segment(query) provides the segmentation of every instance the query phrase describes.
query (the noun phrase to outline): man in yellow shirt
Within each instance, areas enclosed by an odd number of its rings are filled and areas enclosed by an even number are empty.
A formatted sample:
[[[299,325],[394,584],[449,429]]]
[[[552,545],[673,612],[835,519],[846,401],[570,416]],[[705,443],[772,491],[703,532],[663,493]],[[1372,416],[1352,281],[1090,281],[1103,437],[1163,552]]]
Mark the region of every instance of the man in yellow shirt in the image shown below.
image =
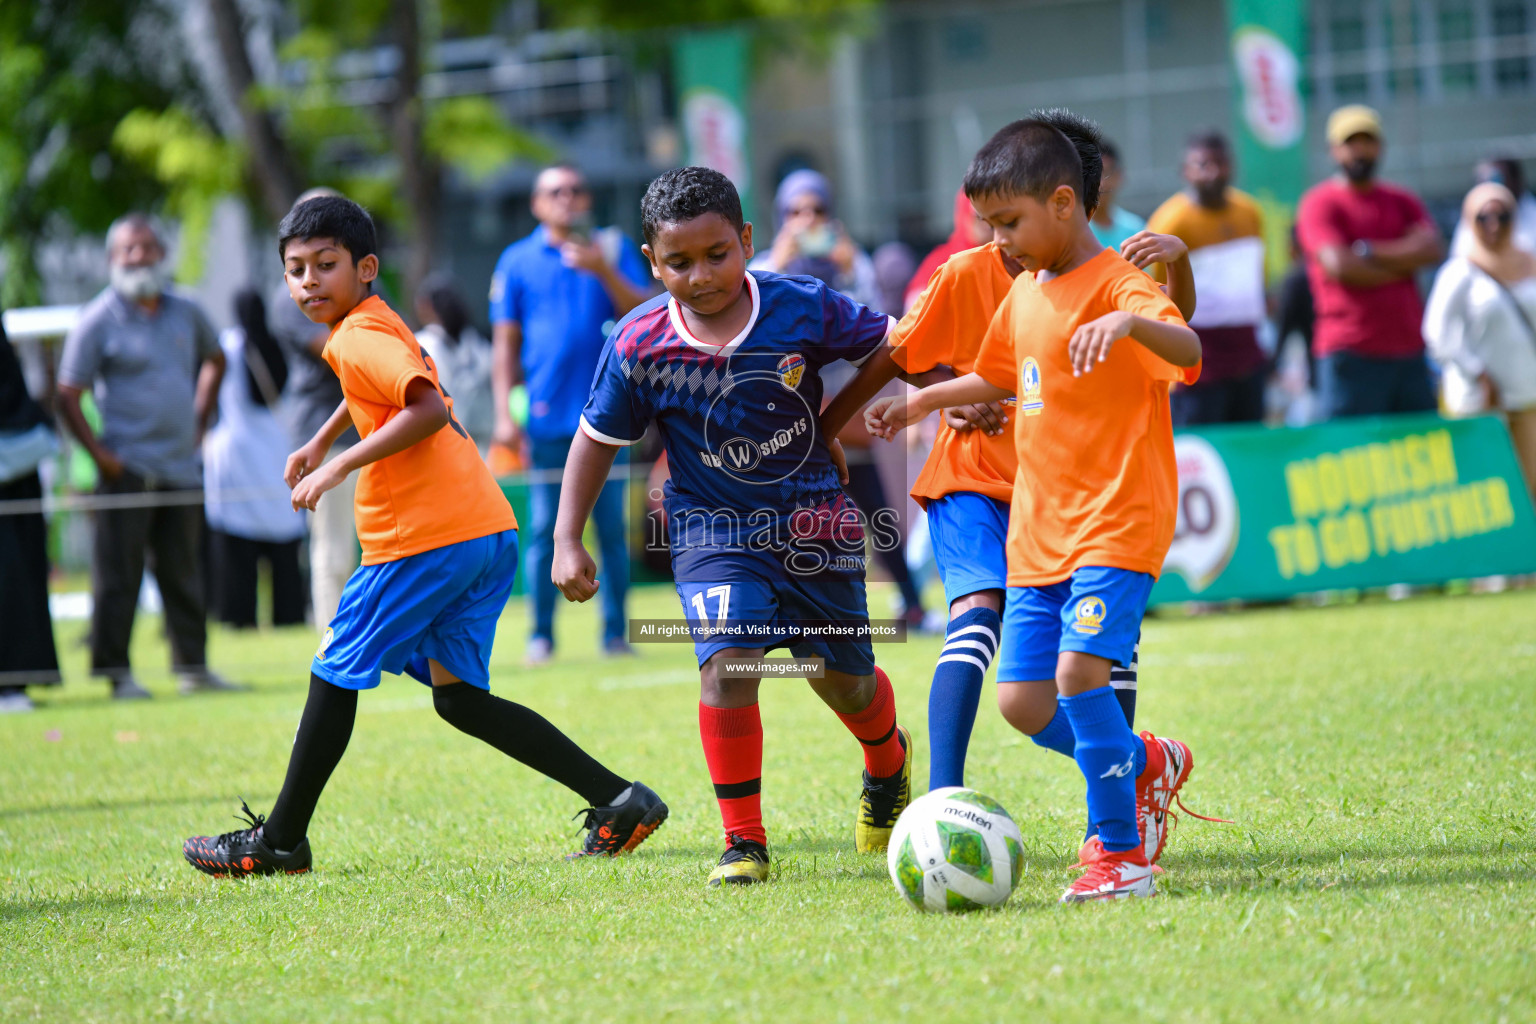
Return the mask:
[[[1187,187],[1164,202],[1147,222],[1149,231],[1177,236],[1188,246],[1199,304],[1189,323],[1200,336],[1204,366],[1198,383],[1178,388],[1171,398],[1174,425],[1262,421],[1268,360],[1258,341],[1257,328],[1266,315],[1261,209],[1252,197],[1230,186],[1232,164],[1228,142],[1219,132],[1193,135],[1186,145],[1183,172]]]

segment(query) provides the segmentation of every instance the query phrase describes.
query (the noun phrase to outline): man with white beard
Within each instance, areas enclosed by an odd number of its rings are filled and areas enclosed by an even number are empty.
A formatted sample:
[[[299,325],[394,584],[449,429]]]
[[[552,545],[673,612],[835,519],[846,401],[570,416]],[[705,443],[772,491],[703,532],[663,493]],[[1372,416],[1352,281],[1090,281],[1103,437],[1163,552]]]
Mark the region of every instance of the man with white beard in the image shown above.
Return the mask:
[[[110,680],[114,698],[131,699],[151,696],[133,677],[129,662],[129,644],[146,557],[160,587],[174,670],[183,693],[236,688],[206,668],[206,615],[201,566],[203,513],[200,503],[157,503],[155,493],[195,490],[202,486],[198,452],[226,364],[214,328],[196,304],[166,290],[165,246],[149,217],[131,213],[115,222],[107,233],[110,285],[87,305],[66,340],[58,371],[59,413],[94,461],[100,474],[99,494],[130,497],[125,506],[96,513],[93,563],[92,672]],[[98,434],[81,411],[81,394],[91,387],[102,425]]]

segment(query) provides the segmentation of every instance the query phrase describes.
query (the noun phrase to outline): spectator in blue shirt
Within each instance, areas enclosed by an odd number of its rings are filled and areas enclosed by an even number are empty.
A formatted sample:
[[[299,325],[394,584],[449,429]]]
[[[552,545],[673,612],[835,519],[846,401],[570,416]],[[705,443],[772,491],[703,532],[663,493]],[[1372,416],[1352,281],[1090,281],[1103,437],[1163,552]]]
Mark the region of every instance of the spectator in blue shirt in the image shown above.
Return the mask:
[[[1119,207],[1114,201],[1123,181],[1123,170],[1118,149],[1106,139],[1101,145],[1102,169],[1099,204],[1090,221],[1090,227],[1100,243],[1118,252],[1125,241],[1145,228],[1146,221],[1136,215]]]
[[[553,617],[557,592],[551,581],[554,524],[559,501],[559,481],[606,337],[616,321],[648,297],[649,274],[636,246],[616,228],[593,230],[590,193],[581,171],[567,164],[545,168],[535,180],[530,206],[539,226],[527,237],[509,246],[499,259],[490,288],[490,317],[493,327],[493,398],[496,442],[518,449],[526,443],[534,480],[530,490],[531,537],[526,544],[526,577],[530,582],[534,625],[526,655],[529,664],[545,663],[553,652]],[[624,598],[628,580],[623,486],[611,482],[602,492],[593,513],[603,566],[603,650],[611,654],[631,653],[625,638]],[[508,400],[512,387],[525,383],[528,400],[526,435],[511,418]]]

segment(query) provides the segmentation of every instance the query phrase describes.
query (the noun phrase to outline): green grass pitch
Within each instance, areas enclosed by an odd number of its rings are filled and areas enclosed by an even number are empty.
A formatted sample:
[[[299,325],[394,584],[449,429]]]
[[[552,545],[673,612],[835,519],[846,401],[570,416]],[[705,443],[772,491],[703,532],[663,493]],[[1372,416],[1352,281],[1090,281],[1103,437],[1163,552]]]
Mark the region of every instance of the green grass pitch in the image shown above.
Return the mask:
[[[36,714],[0,717],[0,1020],[441,1021],[482,1020],[755,1020],[1519,1021],[1536,1019],[1536,591],[1149,621],[1138,725],[1188,740],[1197,758],[1186,801],[1236,826],[1185,820],[1171,839],[1156,899],[1066,908],[1056,905],[1080,837],[1083,782],[1072,764],[1010,733],[984,694],[968,781],[1007,806],[1023,830],[1027,863],[1019,889],[1004,910],[967,916],[923,917],[896,897],[882,858],[853,852],[859,747],[801,682],[764,683],[765,803],[776,877],[754,890],[708,891],[703,882],[719,851],[718,819],[696,734],[697,681],[687,645],[648,645],[634,661],[597,658],[593,608],[562,609],[560,660],[535,672],[520,668],[524,622],[520,603],[504,615],[492,689],[541,710],[619,771],[648,781],[670,802],[672,818],[634,857],[570,865],[579,799],[436,719],[424,688],[394,677],[363,697],[351,747],[322,801],[311,834],[317,871],[306,877],[217,882],[192,871],[179,856],[184,835],[229,829],[241,795],[264,811],[277,793],[305,692],[314,636],[305,630],[213,637],[215,667],[254,685],[251,693],[180,699],[168,680],[156,622],[140,623],[136,652],[156,701],[114,707],[85,675],[78,625],[60,629],[69,683]],[[878,649],[918,743],[917,782],[926,781],[926,693],[937,637]],[[633,615],[678,615],[671,590],[639,591]]]

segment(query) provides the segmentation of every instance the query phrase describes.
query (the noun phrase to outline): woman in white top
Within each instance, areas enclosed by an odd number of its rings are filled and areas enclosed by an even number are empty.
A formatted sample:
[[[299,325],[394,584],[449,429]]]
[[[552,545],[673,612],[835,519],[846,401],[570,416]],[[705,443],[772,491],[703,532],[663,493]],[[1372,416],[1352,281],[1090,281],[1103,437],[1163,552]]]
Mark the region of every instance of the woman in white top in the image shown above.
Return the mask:
[[[435,364],[441,386],[451,398],[454,417],[467,431],[484,457],[490,445],[494,424],[491,372],[492,347],[471,325],[467,307],[454,286],[446,277],[433,275],[426,280],[417,292],[415,313],[422,326],[416,337]]]
[[[287,454],[297,445],[275,411],[287,378],[286,362],[268,330],[263,299],[255,290],[243,289],[234,300],[238,326],[223,331],[219,339],[229,367],[222,380],[218,403],[218,421],[203,440],[206,516],[211,533],[212,565],[210,604],[220,620],[236,628],[257,626],[258,562],[267,562],[271,576],[273,626],[303,624],[308,590],[300,570],[299,549],[306,527],[302,513],[294,510],[283,477]]]
[[[1466,253],[1449,259],[1438,273],[1424,315],[1423,332],[1431,353],[1444,367],[1447,407],[1456,415],[1491,409],[1503,409],[1526,480],[1536,496],[1536,256],[1513,244],[1518,204],[1512,192],[1501,184],[1489,182],[1473,187],[1464,201],[1461,220],[1470,241]]]

